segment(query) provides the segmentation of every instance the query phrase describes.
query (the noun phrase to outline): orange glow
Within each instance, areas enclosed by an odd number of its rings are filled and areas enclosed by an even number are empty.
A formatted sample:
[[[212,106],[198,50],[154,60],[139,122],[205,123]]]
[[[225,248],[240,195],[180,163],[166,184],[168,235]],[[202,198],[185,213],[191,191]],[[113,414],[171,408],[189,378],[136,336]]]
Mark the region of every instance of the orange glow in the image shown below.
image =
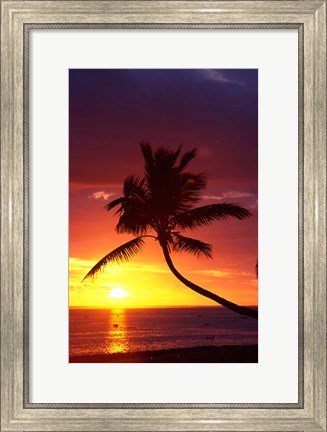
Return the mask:
[[[103,210],[105,199],[89,199],[95,189],[88,188],[84,191],[71,192],[72,196],[77,195],[78,202],[84,204],[83,211],[72,212],[70,218],[70,238],[69,283],[70,291],[69,306],[116,308],[135,308],[165,306],[218,306],[214,302],[192,291],[175,278],[168,268],[159,244],[151,238],[147,239],[141,252],[127,262],[107,266],[93,279],[82,281],[87,272],[104,256],[115,248],[133,238],[130,234],[116,234],[117,217]],[[185,231],[185,235],[191,235],[213,245],[213,260],[199,259],[187,253],[171,252],[172,260],[181,274],[193,282],[240,305],[258,305],[258,282],[255,271],[257,255],[257,244],[252,233],[257,230],[256,209],[251,209],[255,216],[243,221],[232,220],[222,223],[217,221],[211,226],[193,233]],[[108,295],[113,288],[122,288],[131,295],[116,299]],[[120,196],[121,188],[117,189],[114,196]],[[109,193],[111,189],[103,189]]]
[[[129,347],[127,335],[126,322],[125,312],[124,309],[117,309],[109,315],[109,327],[108,334],[106,338],[107,346],[107,352],[108,354],[129,352]]]
[[[121,299],[130,296],[130,295],[127,291],[122,288],[118,287],[114,287],[116,288],[113,288],[109,291],[108,296],[115,299]]]
[[[144,252],[129,262],[116,265],[108,266],[92,280],[81,281],[89,269],[98,261],[100,254],[94,255],[92,259],[70,258],[70,306],[121,308],[135,308],[165,306],[218,306],[214,302],[192,291],[175,278],[166,265],[157,244],[153,249],[149,243],[149,252],[145,246]],[[257,305],[257,281],[254,270],[254,264],[251,269],[233,267],[230,263],[223,263],[219,270],[215,261],[198,260],[194,257],[177,254],[172,254],[176,266],[184,276],[204,287],[239,304],[248,305]]]
[[[177,270],[190,281],[238,305],[256,306],[258,302],[258,282],[256,273],[258,255],[258,70],[152,69],[100,69],[70,69],[69,74],[69,306],[76,307],[121,309],[136,308],[198,306],[219,306],[215,302],[196,293],[179,281],[170,271],[158,241],[147,237],[141,250],[127,262],[109,265],[98,272],[94,278],[83,279],[96,263],[112,251],[134,238],[133,231],[115,230],[119,217],[118,206],[106,212],[105,205],[123,196],[123,181],[129,176],[144,178],[144,158],[141,151],[140,140],[149,141],[155,150],[164,147],[174,152],[182,144],[181,155],[196,149],[197,155],[190,163],[189,172],[205,174],[206,190],[199,190],[199,201],[193,204],[197,207],[222,203],[235,203],[251,212],[251,217],[243,219],[216,220],[208,226],[204,223],[201,229],[182,228],[180,234],[212,245],[212,259],[200,258],[186,252],[171,251],[171,258]],[[156,234],[149,229],[149,235]]]

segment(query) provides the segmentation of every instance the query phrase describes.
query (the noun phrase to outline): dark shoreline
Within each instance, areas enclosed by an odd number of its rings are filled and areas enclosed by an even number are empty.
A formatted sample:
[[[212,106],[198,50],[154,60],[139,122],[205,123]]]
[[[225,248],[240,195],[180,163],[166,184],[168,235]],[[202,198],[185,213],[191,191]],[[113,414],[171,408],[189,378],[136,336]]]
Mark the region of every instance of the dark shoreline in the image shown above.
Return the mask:
[[[237,345],[235,346],[205,346],[186,348],[181,348],[152,351],[146,351],[126,353],[121,353],[79,356],[70,356],[69,363],[258,363],[258,345]]]

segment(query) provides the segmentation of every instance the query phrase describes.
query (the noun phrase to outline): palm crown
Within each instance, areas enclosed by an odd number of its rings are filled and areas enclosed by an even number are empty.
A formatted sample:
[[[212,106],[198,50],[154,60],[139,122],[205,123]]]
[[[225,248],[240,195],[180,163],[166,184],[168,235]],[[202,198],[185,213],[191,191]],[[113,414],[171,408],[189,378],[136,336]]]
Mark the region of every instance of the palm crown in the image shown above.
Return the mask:
[[[199,240],[181,235],[180,231],[186,229],[193,229],[205,226],[216,220],[225,220],[231,216],[240,220],[250,217],[250,212],[244,208],[232,203],[224,203],[195,207],[196,203],[201,199],[201,192],[206,188],[206,176],[202,173],[195,174],[187,171],[188,164],[196,157],[196,149],[185,153],[180,158],[181,146],[174,152],[162,147],[154,151],[147,142],[141,144],[141,149],[145,162],[145,172],[143,177],[129,176],[125,179],[123,187],[123,196],[108,203],[105,208],[109,211],[115,208],[119,218],[116,228],[117,233],[127,233],[134,234],[135,238],[112,251],[99,261],[88,273],[84,279],[94,276],[102,267],[111,262],[118,262],[127,260],[140,251],[144,243],[144,238],[152,237],[159,241],[169,268],[180,281],[195,291],[239,313],[257,318],[257,311],[236,305],[190,282],[179,273],[172,263],[170,255],[171,250],[191,253],[197,256],[212,258],[212,246]]]

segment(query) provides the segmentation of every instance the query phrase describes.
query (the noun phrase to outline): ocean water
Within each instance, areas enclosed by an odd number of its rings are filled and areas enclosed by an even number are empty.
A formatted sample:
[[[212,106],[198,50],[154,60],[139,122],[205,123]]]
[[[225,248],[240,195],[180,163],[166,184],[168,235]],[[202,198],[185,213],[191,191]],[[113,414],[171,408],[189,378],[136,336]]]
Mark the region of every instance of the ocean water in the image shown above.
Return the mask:
[[[246,345],[257,344],[258,338],[258,322],[254,319],[238,315],[224,308],[214,307],[186,308],[116,309],[84,309],[70,308],[69,317],[69,346],[70,356],[79,355],[88,355],[123,352],[131,352],[214,345],[218,346],[227,345]]]

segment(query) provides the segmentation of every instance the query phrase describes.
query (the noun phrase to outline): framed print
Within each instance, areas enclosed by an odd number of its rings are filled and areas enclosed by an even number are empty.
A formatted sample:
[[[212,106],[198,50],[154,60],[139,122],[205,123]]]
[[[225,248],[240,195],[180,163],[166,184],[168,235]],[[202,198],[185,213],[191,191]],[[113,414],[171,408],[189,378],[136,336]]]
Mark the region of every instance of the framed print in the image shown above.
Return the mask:
[[[1,423],[2,431],[182,431],[227,430],[326,431],[326,1],[198,1],[28,1],[2,1],[1,24]]]
[[[71,69],[69,73],[70,133],[69,165],[70,169],[70,267],[69,352],[70,362],[149,362],[168,363],[229,362],[257,362],[257,317],[256,302],[257,222],[256,218],[257,188],[257,70],[189,69]],[[115,229],[118,235],[131,234],[123,245],[112,243],[114,248],[85,272],[89,261],[92,242],[105,237],[91,228],[91,219],[101,216],[104,201],[108,211],[117,207],[119,218]],[[216,237],[227,266],[217,269],[217,264],[207,262],[215,259],[211,244],[180,233],[202,228],[208,239]],[[242,140],[235,136],[225,148],[217,142],[218,116],[222,117],[224,112],[229,136],[236,123],[243,126]],[[201,286],[184,277],[176,267],[172,256],[179,251],[198,257],[195,261],[185,257],[184,266],[191,265],[188,274],[192,273]],[[223,246],[224,237],[238,239],[230,254],[248,256],[248,268],[231,269],[226,263],[236,261],[228,253],[230,242]],[[169,124],[171,129],[169,136],[182,136],[195,147],[187,149],[176,141],[174,150],[168,148],[160,136]],[[145,174],[141,177],[128,174],[123,181],[123,197],[119,197],[122,169],[138,170],[139,152],[144,156]],[[218,296],[213,292],[220,279],[230,284],[228,291],[250,306],[240,305],[225,298],[228,293]],[[105,120],[97,138],[83,139],[83,131],[95,130],[100,118]],[[156,142],[156,147],[146,140],[128,147],[129,142],[142,133]],[[229,105],[239,105],[240,114],[227,109],[228,99],[223,100],[223,94],[236,98]],[[229,166],[224,176],[221,165],[219,177],[214,175],[222,157]],[[231,223],[213,229],[211,234],[208,225],[214,221],[223,221]],[[238,143],[238,163],[230,150],[232,141]],[[115,265],[99,276],[100,269],[116,262],[121,265],[122,271]],[[198,143],[199,134],[207,135],[203,146]],[[103,88],[109,89],[103,107]],[[217,305],[224,307],[219,309],[221,322],[217,321]],[[181,282],[190,292],[178,289]],[[172,280],[167,269],[177,278],[176,282]],[[162,253],[168,269],[161,264]],[[246,104],[242,110],[241,104],[246,96]],[[123,122],[126,127],[124,136],[121,126]],[[211,285],[211,290],[205,289],[202,285]],[[108,176],[108,161],[112,177]],[[236,199],[244,205],[232,203]],[[189,122],[194,119],[194,130]],[[208,160],[212,163],[209,174]],[[190,172],[191,166],[199,171]],[[138,252],[145,254],[142,260]]]

